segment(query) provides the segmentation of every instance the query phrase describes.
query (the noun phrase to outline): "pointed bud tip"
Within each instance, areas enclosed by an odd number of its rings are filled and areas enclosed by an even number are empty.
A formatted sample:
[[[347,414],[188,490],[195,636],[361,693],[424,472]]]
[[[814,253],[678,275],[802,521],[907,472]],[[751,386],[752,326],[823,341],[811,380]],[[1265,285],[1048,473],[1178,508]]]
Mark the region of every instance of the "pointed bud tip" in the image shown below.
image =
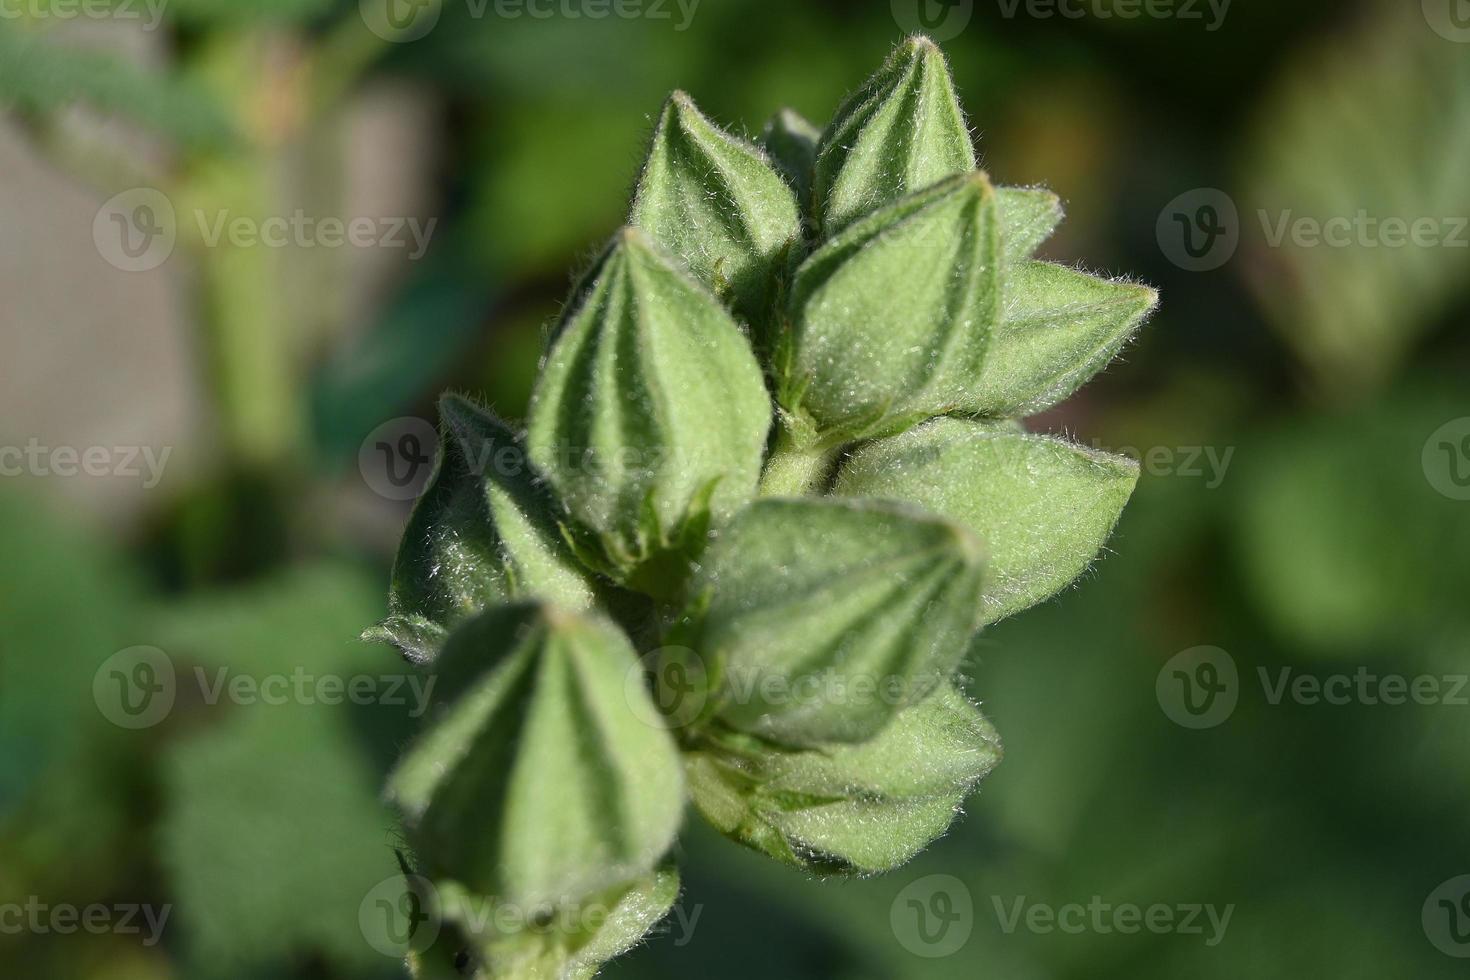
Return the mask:
[[[619,252],[626,248],[637,248],[644,251],[652,249],[652,242],[647,233],[635,226],[629,225],[621,228],[615,233],[612,244],[614,250]]]
[[[945,522],[951,535],[956,553],[967,566],[978,567],[989,561],[990,557],[988,549],[981,538],[963,525],[953,522]]]
[[[987,172],[983,170],[975,170],[963,175],[960,179],[969,187],[978,190],[984,195],[989,196],[994,194],[995,188]]]
[[[686,90],[677,89],[672,92],[667,100],[662,114],[665,119],[672,118],[692,118],[704,121],[705,117],[690,94]]]
[[[1129,288],[1132,295],[1145,312],[1151,312],[1157,308],[1161,299],[1160,292],[1154,288],[1140,283],[1129,283]]]

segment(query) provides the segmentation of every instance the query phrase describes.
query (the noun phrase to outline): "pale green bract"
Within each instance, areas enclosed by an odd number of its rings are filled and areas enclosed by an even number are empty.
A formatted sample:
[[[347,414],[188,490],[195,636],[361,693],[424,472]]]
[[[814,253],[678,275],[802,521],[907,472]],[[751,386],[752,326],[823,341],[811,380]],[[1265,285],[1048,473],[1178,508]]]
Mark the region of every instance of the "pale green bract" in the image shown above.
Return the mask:
[[[903,711],[876,737],[864,743],[803,751],[774,751],[737,743],[688,755],[686,763],[691,794],[697,808],[711,823],[741,843],[800,868],[817,873],[878,872],[900,866],[947,829],[970,791],[1000,760],[1001,748],[996,730],[963,695],[947,682],[925,701]]]
[[[433,680],[433,705],[389,781],[405,823],[406,867],[438,892],[438,939],[409,956],[416,978],[577,980],[638,943],[677,900],[679,876],[670,856],[686,803],[728,838],[809,873],[865,875],[898,867],[944,833],[1001,753],[998,734],[964,693],[958,674],[979,628],[1053,596],[1087,571],[1104,547],[1139,477],[1135,462],[1027,430],[1020,420],[1063,400],[1117,355],[1158,301],[1153,290],[1037,259],[1063,215],[1059,198],[1045,189],[996,186],[980,171],[946,61],[930,40],[907,40],[822,130],[782,109],[752,144],[723,131],[677,92],[659,115],[628,222],[585,274],[553,328],[523,435],[459,395],[441,401],[444,440],[435,477],[410,517],[393,571],[387,620],[366,635],[395,644]],[[566,926],[589,908],[604,910],[592,926]]]
[[[1049,598],[1079,576],[1103,547],[1136,484],[1140,470],[1133,460],[1085,448],[1057,438],[1028,434],[1011,425],[946,418],[935,420],[905,434],[868,445],[842,467],[834,492],[840,495],[905,500],[967,527],[989,547],[990,572],[982,599],[985,622],[993,622]]]

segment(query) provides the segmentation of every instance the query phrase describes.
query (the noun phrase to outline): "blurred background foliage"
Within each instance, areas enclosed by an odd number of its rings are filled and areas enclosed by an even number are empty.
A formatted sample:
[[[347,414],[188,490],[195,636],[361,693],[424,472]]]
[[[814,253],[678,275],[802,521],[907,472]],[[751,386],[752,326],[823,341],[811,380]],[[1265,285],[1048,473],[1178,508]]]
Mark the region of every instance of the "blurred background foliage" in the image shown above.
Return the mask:
[[[26,0],[0,18],[0,291],[0,444],[171,446],[163,482],[35,476],[0,478],[0,900],[173,906],[161,945],[127,935],[0,935],[0,976],[97,978],[398,977],[400,968],[364,942],[357,906],[394,868],[396,833],[377,788],[410,723],[402,708],[212,705],[184,696],[163,725],[131,733],[108,724],[93,701],[93,674],[114,651],[140,644],[164,648],[182,670],[369,675],[398,670],[389,652],[354,640],[381,612],[388,564],[408,506],[375,495],[356,465],[365,436],[388,419],[426,417],[441,389],[472,391],[512,418],[524,412],[546,324],[579,266],[621,221],[653,112],[675,86],[732,129],[752,135],[783,104],[821,123],[902,33],[889,3],[706,0],[683,19],[503,18],[448,0],[437,28],[412,44],[383,41],[347,0],[167,0],[160,30],[141,30],[137,17],[64,18],[62,0]],[[1007,758],[952,832],[907,869],[874,881],[810,882],[696,829],[685,843],[687,938],[677,926],[608,971],[612,977],[1056,978],[1455,977],[1464,969],[1426,941],[1419,909],[1437,884],[1470,871],[1470,707],[1270,704],[1256,673],[1450,675],[1470,669],[1470,504],[1435,490],[1422,453],[1432,432],[1470,411],[1470,250],[1271,244],[1259,215],[1455,217],[1470,213],[1470,49],[1433,30],[1415,2],[1232,5],[1224,21],[1102,17],[1036,18],[984,1],[947,48],[988,169],[1005,184],[1048,183],[1068,202],[1069,220],[1048,254],[1161,286],[1165,306],[1121,364],[1037,425],[1105,446],[1160,451],[1100,566],[1063,599],[992,629],[977,643],[968,676],[1006,740]],[[391,250],[213,247],[184,219],[176,254],[159,270],[129,275],[105,263],[90,237],[97,206],[138,185],[160,188],[181,214],[407,216],[438,222],[421,261]],[[1005,932],[991,901],[1085,905],[1095,894],[1115,902],[1236,905],[1223,943],[1188,935]],[[1179,728],[1159,709],[1154,679],[1174,654],[1204,644],[1229,650],[1243,679],[1235,716],[1204,732]],[[896,941],[889,910],[904,886],[934,872],[959,876],[975,898],[975,933],[957,955],[922,960]],[[1165,204],[1197,188],[1223,188],[1240,210],[1240,252],[1216,271],[1181,270],[1156,232]],[[1220,480],[1182,465],[1194,446],[1232,454]]]

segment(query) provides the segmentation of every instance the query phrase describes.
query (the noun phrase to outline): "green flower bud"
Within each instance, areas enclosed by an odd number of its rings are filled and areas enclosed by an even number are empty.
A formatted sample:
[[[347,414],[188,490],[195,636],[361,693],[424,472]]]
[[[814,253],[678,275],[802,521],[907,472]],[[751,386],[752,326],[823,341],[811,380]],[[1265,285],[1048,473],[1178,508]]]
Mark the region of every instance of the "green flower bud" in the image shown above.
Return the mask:
[[[677,750],[668,732],[645,723],[657,711],[644,688],[624,685],[628,675],[638,669],[634,651],[617,628],[599,618],[587,618],[542,604],[495,607],[456,628],[435,664],[435,710],[430,724],[404,755],[390,779],[389,793],[403,812],[410,839],[431,880],[457,882],[469,892],[527,910],[574,902],[649,873],[671,845],[681,816],[683,789]]]
[[[430,659],[454,624],[490,605],[518,596],[542,596],[574,610],[589,607],[594,600],[593,587],[564,542],[555,517],[558,507],[539,482],[520,440],[500,420],[465,398],[447,394],[439,404],[444,429],[436,472],[410,518],[393,568],[388,619],[364,638],[394,643],[409,659],[419,662]]]
[[[971,408],[977,414],[1001,418],[1032,416],[1061,402],[1103,369],[1117,354],[1158,303],[1157,291],[1137,284],[1105,280],[1065,267],[1043,262],[1023,261],[1008,272],[1004,315],[996,328]]]
[[[750,505],[719,536],[696,575],[695,591],[706,604],[691,645],[724,681],[715,694],[718,718],[732,728],[791,746],[863,741],[876,735],[904,705],[915,703],[952,675],[977,626],[984,571],[978,541],[957,525],[889,503],[806,499],[768,499]]]
[[[768,121],[762,132],[761,144],[778,170],[794,190],[802,215],[810,215],[813,209],[812,184],[817,150],[821,136],[820,131],[801,115],[788,108],[783,109]]]
[[[717,829],[745,845],[811,872],[879,873],[902,865],[946,830],[977,782],[991,771],[1002,757],[998,734],[976,707],[947,682],[926,700],[899,713],[892,723],[869,742],[796,752],[780,751],[753,741],[731,742],[685,756],[690,792],[697,808]]]
[[[948,418],[935,420],[902,435],[870,444],[852,457],[840,471],[834,491],[837,495],[907,501],[968,527],[987,544],[991,566],[983,598],[985,622],[994,622],[1053,596],[1079,576],[1104,546],[1137,482],[1139,471],[1135,461],[1085,448],[1058,438],[1027,434],[1016,426]]]
[[[822,234],[829,236],[861,217],[947,177],[971,171],[976,167],[974,148],[943,54],[929,38],[914,37],[901,44],[877,73],[839,108],[823,137],[815,164],[814,193],[820,208]]]
[[[786,263],[791,249],[801,240],[801,223],[795,195],[760,149],[721,130],[700,112],[686,93],[675,92],[663,109],[634,201],[630,222],[686,262],[693,276],[732,305],[745,321],[763,328],[771,318],[777,272]]]
[[[572,515],[596,535],[614,577],[654,594],[676,592],[678,575],[664,566],[667,556],[701,536],[705,519],[725,517],[753,495],[760,473],[772,411],[759,366],[744,336],[717,301],[682,272],[639,231],[624,230],[600,260],[584,292],[563,323],[546,360],[531,408],[528,439],[531,455]]]
[[[785,408],[812,419],[819,433],[853,440],[971,405],[1001,306],[999,221],[995,192],[985,175],[977,172],[956,177],[909,196],[854,225],[813,254],[798,270],[792,296],[793,348],[781,394]]]

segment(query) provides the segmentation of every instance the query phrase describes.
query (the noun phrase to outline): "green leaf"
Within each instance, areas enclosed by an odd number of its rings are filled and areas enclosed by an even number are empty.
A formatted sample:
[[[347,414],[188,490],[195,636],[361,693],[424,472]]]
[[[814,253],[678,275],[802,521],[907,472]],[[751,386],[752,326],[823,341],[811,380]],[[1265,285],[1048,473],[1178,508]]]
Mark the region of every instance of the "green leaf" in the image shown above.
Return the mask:
[[[1470,207],[1470,62],[1464,44],[1450,43],[1436,31],[1453,28],[1465,5],[1463,3],[1373,4],[1351,23],[1283,59],[1284,73],[1266,88],[1239,165],[1243,190],[1238,209],[1245,225],[1238,266],[1262,304],[1267,321],[1310,373],[1318,391],[1338,399],[1359,397],[1393,379],[1429,330],[1453,321],[1467,294],[1465,218]]]
[[[516,435],[493,415],[465,398],[448,394],[439,403],[444,427],[438,469],[410,518],[393,568],[388,620],[364,637],[393,643],[412,661],[430,660],[450,627],[489,605],[520,596],[541,596],[571,609],[586,609],[594,602],[593,586],[579,569],[558,528],[555,501],[547,494]]]
[[[140,70],[112,56],[83,51],[57,44],[42,35],[22,31],[0,22],[0,107],[10,107],[32,113],[61,112],[82,101],[103,113],[114,113],[132,120],[187,150],[218,151],[236,145],[241,135],[225,108],[192,78]]]
[[[670,576],[648,574],[705,515],[723,519],[755,493],[772,413],[760,369],[747,341],[722,307],[636,229],[621,231],[589,278],[590,283],[562,325],[545,365],[531,408],[528,440],[531,454],[574,517],[598,534],[613,570],[633,586],[658,592],[676,589]]]
[[[1061,221],[1064,215],[1060,200],[1054,193],[1040,188],[997,187],[996,194],[1002,223],[1001,238],[1003,264],[1008,268],[1022,263],[1033,256],[1037,249],[1049,238]]]
[[[1158,304],[1157,291],[1134,283],[1106,280],[1055,264],[1025,261],[1011,270],[1006,285],[1005,311],[992,339],[988,357],[981,372],[975,396],[968,408],[976,413],[1001,419],[1034,415],[1062,401],[1105,368]]]
[[[814,193],[819,205],[823,234],[830,236],[861,217],[947,177],[973,170],[977,164],[971,139],[944,56],[933,42],[921,36],[902,42],[879,71],[840,107],[823,137],[815,164]]]
[[[658,714],[645,688],[624,683],[639,668],[636,656],[620,630],[599,618],[586,618],[545,605],[523,604],[490,609],[454,632],[435,665],[434,721],[404,755],[390,780],[390,795],[403,810],[411,839],[430,879],[457,881],[471,892],[528,910],[573,902],[648,873],[671,845],[681,816],[683,793],[676,748],[668,732],[643,721]]]
[[[697,808],[718,829],[739,842],[811,872],[879,872],[904,863],[946,830],[966,795],[1000,761],[1001,746],[994,728],[952,684],[945,684],[926,700],[899,713],[892,724],[869,742],[792,753],[757,745],[732,745],[729,751],[713,750],[685,757],[691,793]]]
[[[814,125],[792,109],[787,108],[781,110],[768,121],[761,134],[761,144],[778,170],[795,192],[800,211],[804,215],[810,214],[813,208],[812,194],[813,174],[821,133]]]
[[[992,332],[1001,310],[999,221],[994,190],[983,173],[974,173],[951,179],[910,196],[853,226],[812,255],[798,270],[792,296],[793,356],[783,387],[783,405],[813,419],[819,432],[857,438],[914,417],[914,421],[973,405],[972,389],[983,368]]]
[[[751,505],[718,537],[696,576],[696,594],[709,600],[692,645],[725,681],[717,694],[719,719],[733,728],[789,745],[863,741],[876,735],[902,707],[921,699],[952,674],[977,626],[983,571],[979,542],[959,526],[892,503],[830,500],[766,499]]]
[[[971,529],[989,548],[990,574],[983,597],[985,622],[994,622],[1053,596],[1084,572],[1108,538],[1136,484],[1140,472],[1135,461],[1082,447],[1062,439],[1025,433],[1014,425],[939,418],[900,436],[872,443],[855,454],[838,475],[834,493],[843,496],[886,498],[915,504]]]
[[[801,240],[801,223],[795,195],[760,149],[719,129],[699,111],[686,93],[676,91],[663,108],[633,205],[630,224],[643,230],[672,253],[683,259],[693,276],[729,303],[745,321],[763,328],[771,318],[778,270],[786,263],[791,248]]]
[[[303,955],[319,960],[338,976],[368,975],[387,961],[365,942],[358,910],[365,896],[396,868],[391,849],[393,814],[380,800],[382,772],[371,741],[394,738],[426,693],[420,680],[387,650],[363,649],[351,635],[381,601],[377,587],[353,568],[320,564],[241,589],[168,602],[144,635],[175,658],[179,700],[167,725],[183,721],[176,736],[154,742],[160,811],[157,824],[133,843],[151,838],[177,912],[167,925],[181,939],[178,975],[208,980],[287,975]],[[259,698],[236,702],[230,691],[236,681],[254,681]],[[285,680],[295,692],[282,700],[271,679]],[[334,696],[324,682],[341,681]]]

